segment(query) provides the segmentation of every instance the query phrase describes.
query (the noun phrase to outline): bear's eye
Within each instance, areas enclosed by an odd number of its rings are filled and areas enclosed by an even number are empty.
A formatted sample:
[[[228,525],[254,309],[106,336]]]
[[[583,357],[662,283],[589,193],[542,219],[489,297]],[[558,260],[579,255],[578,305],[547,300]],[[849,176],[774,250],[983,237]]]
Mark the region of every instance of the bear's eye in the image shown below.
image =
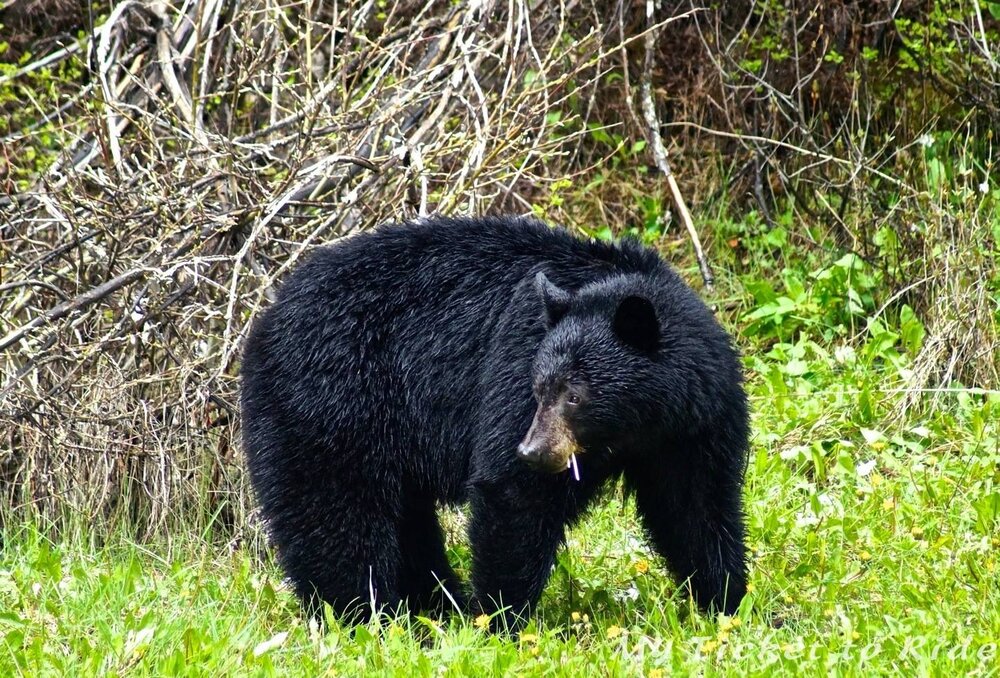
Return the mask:
[[[582,401],[580,395],[573,393],[569,393],[567,397],[567,403],[571,405],[579,405]]]

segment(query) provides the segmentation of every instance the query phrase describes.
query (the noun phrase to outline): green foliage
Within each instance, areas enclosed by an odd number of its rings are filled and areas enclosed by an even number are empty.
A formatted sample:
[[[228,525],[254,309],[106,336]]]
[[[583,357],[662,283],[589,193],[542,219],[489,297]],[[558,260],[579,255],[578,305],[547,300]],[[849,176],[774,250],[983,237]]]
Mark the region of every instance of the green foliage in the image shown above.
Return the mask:
[[[878,283],[878,275],[856,255],[852,253],[843,256],[827,266],[807,273],[792,269],[783,269],[778,289],[768,280],[754,281],[748,286],[754,297],[754,309],[746,315],[748,334],[769,338],[786,339],[803,330],[819,331],[828,340],[856,329],[857,322],[874,309],[873,291]]]
[[[10,78],[32,61],[32,54],[25,52],[15,63],[3,62],[8,45],[0,40],[0,145],[5,147],[6,153],[0,153],[0,180],[9,179],[17,190],[26,190],[36,178],[48,168],[73,132],[83,125],[82,120],[74,126],[66,127],[60,118],[48,119],[46,114],[56,110],[78,91],[87,69],[78,54],[58,62],[54,67],[44,67]],[[4,161],[11,163],[5,168]]]
[[[5,675],[321,675],[330,673],[400,675],[668,675],[672,673],[759,673],[813,671],[919,673],[929,667],[962,675],[987,675],[995,664],[1000,623],[1000,595],[995,586],[1000,544],[999,397],[966,393],[948,400],[948,406],[890,419],[903,367],[867,365],[865,356],[887,350],[878,334],[854,356],[839,355],[818,343],[781,345],[748,358],[756,434],[749,461],[747,506],[750,530],[752,589],[736,618],[707,618],[695,612],[645,545],[632,505],[618,489],[570,535],[536,617],[517,640],[489,637],[475,618],[436,619],[392,614],[352,631],[332,621],[322,634],[305,623],[275,564],[241,548],[232,553],[191,535],[177,535],[171,542],[139,546],[120,535],[97,547],[82,531],[53,543],[35,527],[7,527],[0,567],[0,671]],[[451,553],[467,572],[469,553],[461,542]],[[795,358],[806,362],[807,370],[787,369]]]
[[[324,633],[306,624],[276,565],[246,546],[230,551],[204,539],[194,529],[142,547],[120,534],[97,546],[85,525],[52,543],[38,526],[7,523],[0,560],[0,675],[440,675],[620,675],[821,673],[990,675],[995,670],[1000,632],[1000,589],[996,587],[1000,531],[1000,395],[959,388],[938,399],[901,409],[914,359],[927,334],[918,312],[906,304],[886,307],[880,274],[856,254],[796,249],[782,224],[762,234],[754,217],[737,224],[721,224],[716,238],[747,240],[746,271],[730,283],[744,293],[749,308],[732,316],[744,353],[755,423],[746,490],[752,588],[736,618],[707,618],[697,613],[646,544],[632,504],[619,486],[569,535],[537,614],[517,640],[488,636],[481,619],[390,615],[351,631],[332,620]],[[448,552],[467,578],[471,555],[460,529],[450,529]]]

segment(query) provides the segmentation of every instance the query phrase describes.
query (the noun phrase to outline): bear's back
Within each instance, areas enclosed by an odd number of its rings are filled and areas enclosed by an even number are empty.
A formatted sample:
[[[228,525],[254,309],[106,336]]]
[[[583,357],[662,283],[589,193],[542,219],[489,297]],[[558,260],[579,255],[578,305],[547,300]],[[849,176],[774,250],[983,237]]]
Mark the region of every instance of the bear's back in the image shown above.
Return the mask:
[[[537,271],[544,270],[564,287],[575,288],[615,273],[659,273],[667,268],[655,253],[630,242],[619,245],[583,240],[532,219],[515,218],[437,219],[385,226],[313,251],[280,288],[277,301],[258,321],[247,344],[243,381],[252,389],[264,384],[281,405],[282,425],[319,436],[334,430],[369,449],[388,444],[407,452],[388,463],[429,485],[441,496],[459,496],[464,487],[444,482],[465,476],[453,467],[468,463],[468,455],[475,442],[478,401],[475,396],[488,370],[491,346],[498,340],[526,346],[525,364],[530,365],[531,348],[541,336],[541,308],[533,291],[524,293]],[[511,336],[495,337],[501,319],[513,314],[523,318]],[[388,456],[376,451],[364,463],[385,464]],[[511,333],[510,323],[500,331]]]

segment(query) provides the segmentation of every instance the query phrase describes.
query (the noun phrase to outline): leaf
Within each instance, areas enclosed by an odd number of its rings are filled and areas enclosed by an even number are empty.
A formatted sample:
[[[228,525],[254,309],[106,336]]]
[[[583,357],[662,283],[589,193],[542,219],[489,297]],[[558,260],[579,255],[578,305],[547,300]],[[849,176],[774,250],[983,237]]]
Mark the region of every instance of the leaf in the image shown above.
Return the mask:
[[[854,253],[848,253],[836,261],[833,265],[846,270],[859,270],[863,268],[864,264],[863,260],[859,256]]]
[[[155,626],[147,626],[137,631],[130,631],[127,635],[124,652],[128,656],[140,656],[144,653],[153,637],[155,632]]]
[[[866,442],[871,446],[879,446],[883,447],[886,440],[885,435],[881,432],[873,429],[861,428],[860,431]]]
[[[287,638],[289,632],[283,631],[278,633],[254,647],[253,652],[253,657],[261,657],[269,652],[282,646]]]
[[[804,360],[798,359],[792,359],[785,365],[785,373],[791,376],[801,376],[808,372],[809,368],[808,364]]]
[[[924,338],[926,334],[925,328],[911,307],[904,305],[900,312],[900,322],[901,338],[905,349],[911,356],[915,356],[919,351],[922,346]]]

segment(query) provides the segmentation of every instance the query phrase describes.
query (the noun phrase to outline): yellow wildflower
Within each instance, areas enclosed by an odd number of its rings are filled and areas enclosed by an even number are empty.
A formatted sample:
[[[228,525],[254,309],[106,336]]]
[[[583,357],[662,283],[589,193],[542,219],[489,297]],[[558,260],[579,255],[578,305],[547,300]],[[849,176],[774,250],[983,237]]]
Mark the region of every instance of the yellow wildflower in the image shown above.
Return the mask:
[[[490,619],[489,615],[481,614],[474,619],[474,624],[477,628],[482,629],[487,629],[490,623]]]
[[[581,618],[581,614],[577,611],[573,611],[572,613],[571,611],[571,620],[574,622],[579,622]]]
[[[649,562],[645,559],[639,559],[635,564],[635,571],[639,574],[646,574],[649,570]]]
[[[537,643],[539,637],[535,634],[527,633],[521,633],[519,639],[521,643],[528,643],[530,644]]]
[[[606,629],[606,637],[610,640],[616,638],[625,633],[625,630],[620,627],[616,625],[612,625]]]
[[[719,629],[723,632],[727,632],[741,625],[740,617],[729,617],[724,615],[720,615],[719,620]]]
[[[719,644],[716,640],[708,640],[703,643],[701,647],[701,652],[704,654],[708,654],[714,651],[718,648]]]

